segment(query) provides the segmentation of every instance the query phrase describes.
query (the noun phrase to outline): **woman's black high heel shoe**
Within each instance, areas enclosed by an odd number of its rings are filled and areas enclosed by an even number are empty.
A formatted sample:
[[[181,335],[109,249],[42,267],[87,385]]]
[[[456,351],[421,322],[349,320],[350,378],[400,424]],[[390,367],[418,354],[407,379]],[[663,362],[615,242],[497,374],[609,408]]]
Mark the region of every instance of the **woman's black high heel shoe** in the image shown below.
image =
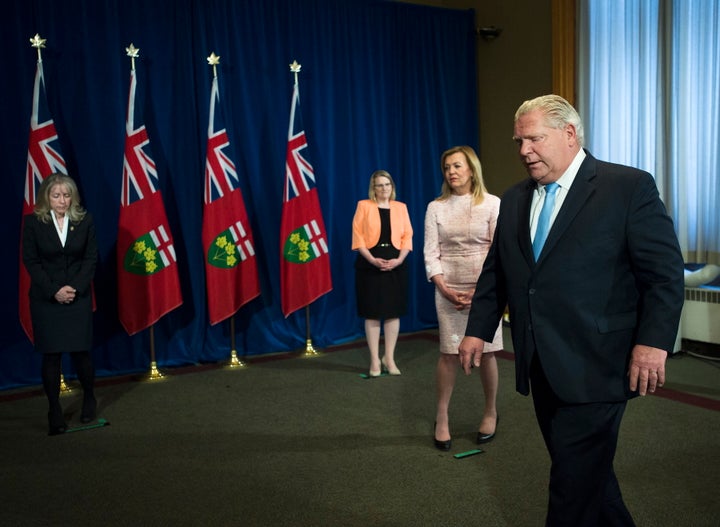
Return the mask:
[[[81,422],[85,424],[89,423],[95,419],[96,415],[97,404],[96,400],[94,396],[84,397],[81,413]]]
[[[48,434],[49,436],[58,435],[62,434],[66,432],[67,428],[62,412],[48,412],[48,419],[49,429]]]
[[[496,434],[499,423],[500,418],[498,413],[496,418],[496,422],[495,431],[489,434],[485,434],[479,431],[477,434],[477,438],[476,440],[477,444],[484,444],[492,441]]]
[[[433,429],[434,444],[437,449],[446,452],[450,450],[452,445],[452,439],[447,440],[443,441],[439,440],[435,437],[435,429],[437,424],[435,421]]]

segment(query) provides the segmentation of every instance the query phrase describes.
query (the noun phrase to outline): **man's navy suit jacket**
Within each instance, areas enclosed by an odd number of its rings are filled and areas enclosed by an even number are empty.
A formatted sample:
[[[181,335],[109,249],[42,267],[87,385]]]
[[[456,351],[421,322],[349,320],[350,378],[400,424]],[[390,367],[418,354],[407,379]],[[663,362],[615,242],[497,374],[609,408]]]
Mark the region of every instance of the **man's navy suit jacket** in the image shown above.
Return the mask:
[[[599,161],[588,153],[552,226],[538,262],[534,261],[530,233],[530,208],[536,183],[530,178],[510,188],[503,196],[494,239],[476,288],[466,334],[490,341],[507,304],[509,311],[516,366],[516,389],[526,396],[529,392],[529,370],[533,355],[537,353],[550,385],[561,400],[570,403],[623,401],[634,395],[629,389],[627,367],[633,345],[641,344],[672,351],[684,299],[684,264],[671,218],[667,214],[651,175],[635,168]]]

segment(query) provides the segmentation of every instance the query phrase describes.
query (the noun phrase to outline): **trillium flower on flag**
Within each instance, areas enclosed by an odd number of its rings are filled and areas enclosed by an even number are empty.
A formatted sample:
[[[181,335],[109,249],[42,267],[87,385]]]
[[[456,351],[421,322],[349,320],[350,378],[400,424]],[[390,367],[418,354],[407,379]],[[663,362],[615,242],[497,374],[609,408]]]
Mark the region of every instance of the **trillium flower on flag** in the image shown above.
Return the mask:
[[[165,227],[161,225],[136,240],[131,246],[126,253],[123,266],[126,271],[139,275],[151,275],[164,269],[176,261],[175,251],[171,240],[167,234]]]
[[[234,315],[240,307],[260,295],[260,289],[254,244],[249,219],[241,189],[238,171],[232,159],[232,147],[223,116],[218,80],[216,75],[211,86],[204,191],[202,239],[206,262],[205,266],[209,321],[214,325]],[[212,58],[218,59],[213,53]]]
[[[150,141],[142,114],[143,103],[136,100],[137,77],[134,68],[131,72],[127,117],[120,213],[118,223],[117,252],[118,282],[118,315],[121,323],[130,336],[155,324],[161,317],[182,304],[182,296],[173,239],[159,186],[158,172],[150,153]]]
[[[287,238],[284,246],[283,255],[287,261],[294,263],[308,263],[323,255],[328,253],[328,249],[327,244],[322,232],[319,227],[317,221],[313,220],[292,232]]]
[[[209,247],[207,257],[207,263],[215,267],[229,269],[237,266],[238,264],[255,255],[254,247],[240,221],[231,226],[226,230],[220,233]]]
[[[293,90],[286,153],[286,173],[281,222],[280,243],[281,303],[283,312],[286,317],[296,310],[306,306],[332,289],[327,233],[323,220],[313,167],[302,153],[308,146],[299,108],[299,89],[296,81]]]

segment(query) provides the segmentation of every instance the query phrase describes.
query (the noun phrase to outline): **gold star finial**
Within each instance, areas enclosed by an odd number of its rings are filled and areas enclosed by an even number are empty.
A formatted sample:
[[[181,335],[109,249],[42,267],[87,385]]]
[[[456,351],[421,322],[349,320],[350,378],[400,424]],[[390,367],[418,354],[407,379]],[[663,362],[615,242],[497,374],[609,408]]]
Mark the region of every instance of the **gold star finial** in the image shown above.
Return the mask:
[[[135,59],[139,57],[139,55],[140,49],[135,47],[133,43],[129,43],[131,44],[129,46],[125,48],[126,54],[127,56],[131,58],[131,68],[134,72],[135,68]]]
[[[40,49],[41,48],[45,48],[45,44],[47,40],[40,37],[41,36],[37,33],[30,39],[31,45],[32,47]]]
[[[42,62],[41,53],[41,48],[45,48],[45,44],[47,40],[40,37],[39,33],[36,33],[30,40],[31,46],[37,49],[38,58],[38,62]]]
[[[294,61],[289,65],[290,69],[291,72],[294,73],[295,83],[297,86],[298,82],[298,74],[301,70],[301,64],[299,64],[296,60],[292,60]]]
[[[127,56],[133,58],[131,59],[137,58],[139,57],[139,53],[140,49],[135,47],[133,43],[132,43],[127,47],[125,48]]]
[[[208,64],[214,66],[218,65],[220,62],[220,56],[216,55],[213,51],[210,56],[207,57]]]
[[[213,51],[209,57],[207,57],[208,64],[212,66],[213,68],[213,75],[216,79],[217,77],[217,66],[220,62],[220,56],[216,55]]]

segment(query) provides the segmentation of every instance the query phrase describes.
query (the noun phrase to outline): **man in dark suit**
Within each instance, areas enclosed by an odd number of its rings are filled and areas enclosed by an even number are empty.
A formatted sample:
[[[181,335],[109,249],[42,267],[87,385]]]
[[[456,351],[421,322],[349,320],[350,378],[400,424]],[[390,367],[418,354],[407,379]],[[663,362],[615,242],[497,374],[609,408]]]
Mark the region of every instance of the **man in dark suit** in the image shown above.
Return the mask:
[[[494,239],[475,291],[466,334],[458,350],[465,373],[480,365],[484,341],[491,341],[505,307],[509,307],[516,366],[516,389],[525,396],[532,391],[537,420],[551,458],[547,526],[596,527],[635,525],[624,504],[613,468],[619,426],[628,398],[653,392],[665,382],[665,361],[674,344],[683,302],[683,261],[674,229],[650,174],[634,168],[599,161],[583,149],[583,125],[575,109],[561,97],[550,95],[524,102],[515,114],[514,139],[530,178],[510,188],[503,196]]]

